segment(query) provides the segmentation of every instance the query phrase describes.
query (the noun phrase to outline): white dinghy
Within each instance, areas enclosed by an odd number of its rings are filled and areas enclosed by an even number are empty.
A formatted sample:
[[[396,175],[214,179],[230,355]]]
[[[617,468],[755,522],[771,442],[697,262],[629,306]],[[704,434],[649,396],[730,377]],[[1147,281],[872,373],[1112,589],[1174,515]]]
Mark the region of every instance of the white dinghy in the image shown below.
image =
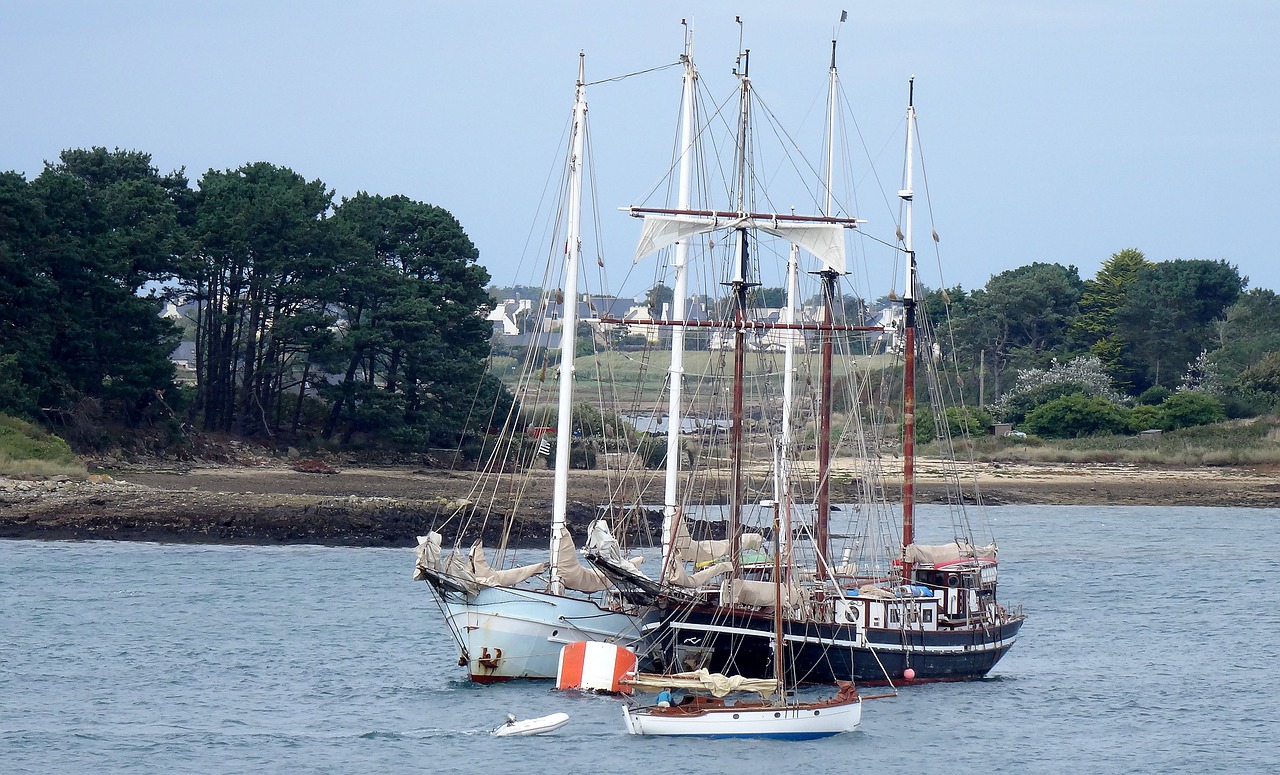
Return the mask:
[[[507,722],[493,730],[491,734],[496,737],[515,736],[529,736],[553,733],[569,722],[569,715],[565,713],[554,713],[545,716],[522,720],[518,720],[513,714],[507,714]]]
[[[515,716],[507,713],[507,722],[492,732],[494,738],[525,738],[537,734],[550,734],[568,723],[568,714],[551,714],[547,716],[540,716],[533,719],[517,720]]]

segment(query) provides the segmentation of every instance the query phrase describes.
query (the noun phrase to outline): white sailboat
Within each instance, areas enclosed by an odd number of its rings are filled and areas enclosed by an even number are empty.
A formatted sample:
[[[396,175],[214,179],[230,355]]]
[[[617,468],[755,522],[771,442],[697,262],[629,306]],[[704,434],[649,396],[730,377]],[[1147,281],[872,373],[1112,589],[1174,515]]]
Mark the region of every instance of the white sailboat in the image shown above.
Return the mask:
[[[593,569],[580,565],[566,522],[573,421],[573,355],[576,349],[578,277],[581,252],[581,220],[586,111],[584,58],[580,55],[569,152],[563,297],[560,348],[554,481],[548,562],[500,570],[491,569],[478,542],[467,555],[458,550],[444,558],[441,534],[433,532],[420,540],[415,578],[428,582],[460,651],[459,664],[465,665],[472,680],[484,683],[518,679],[554,679],[561,646],[574,641],[601,641],[629,645],[642,639],[642,627],[657,615],[631,605],[609,592],[609,581]],[[546,573],[547,583],[540,587],[526,582]]]
[[[636,708],[624,705],[624,720],[629,734],[649,736],[758,737],[775,739],[804,740],[828,737],[856,730],[861,721],[862,700],[852,682],[840,682],[837,694],[827,700],[800,702],[789,699],[785,677],[787,673],[782,620],[783,604],[779,503],[764,503],[775,508],[773,567],[774,597],[774,677],[776,688],[773,701],[727,703],[720,698],[692,697],[692,702],[671,705],[666,703]]]

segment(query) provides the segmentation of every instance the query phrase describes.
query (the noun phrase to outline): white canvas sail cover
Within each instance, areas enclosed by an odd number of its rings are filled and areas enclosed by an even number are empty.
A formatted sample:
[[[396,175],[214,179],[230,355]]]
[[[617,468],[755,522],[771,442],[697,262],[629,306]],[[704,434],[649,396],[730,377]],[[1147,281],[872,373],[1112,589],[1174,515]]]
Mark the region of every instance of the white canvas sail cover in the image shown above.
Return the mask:
[[[971,559],[996,560],[997,549],[994,543],[979,547],[963,540],[941,545],[925,545],[913,543],[905,548],[905,560],[912,563],[933,565]]]
[[[733,567],[731,563],[724,562],[713,565],[691,575],[685,569],[684,562],[677,559],[672,562],[666,579],[669,584],[686,588],[698,588],[715,576],[731,571]]]
[[[540,563],[501,570],[494,570],[487,562],[481,540],[477,540],[471,548],[470,557],[473,573],[478,583],[488,586],[514,586],[525,580],[546,570],[548,563]]]
[[[677,525],[673,548],[679,559],[697,564],[717,561],[726,556],[730,549],[730,543],[727,539],[717,540],[693,541],[683,518],[680,518]],[[759,549],[763,544],[763,535],[758,533],[745,533],[739,538],[740,549],[746,551]]]
[[[458,582],[473,595],[479,590],[479,586],[471,568],[471,560],[455,550],[449,553],[443,564],[442,572]]]
[[[439,570],[442,553],[442,535],[431,530],[426,536],[418,536],[418,546],[416,550],[416,562],[413,580],[417,581],[424,580],[426,576],[421,569]]]
[[[608,579],[597,570],[582,565],[578,558],[576,548],[568,529],[564,527],[559,538],[556,571],[562,583],[567,588],[587,593],[602,591],[610,586]]]
[[[630,563],[636,570],[646,559],[642,556],[623,558],[621,546],[610,530],[608,522],[604,519],[596,519],[589,525],[587,542],[585,548],[617,563]]]
[[[774,608],[777,598],[777,588],[773,581],[759,581],[737,578],[724,581],[721,587],[721,605],[745,605],[766,608]],[[803,589],[793,584],[781,587],[784,610],[802,608],[807,602],[807,595]]]
[[[747,691],[756,693],[767,699],[777,691],[777,682],[773,679],[749,679],[739,675],[727,676],[717,673],[711,673],[704,668],[697,671],[670,674],[638,673],[631,677],[624,678],[621,682],[644,690],[655,691],[667,688],[689,691],[705,691],[717,697],[723,697],[734,691]]]
[[[724,219],[685,215],[646,214],[635,258],[637,263],[650,254],[693,236],[714,231],[744,228],[754,228],[784,239],[810,252],[829,269],[841,274],[846,273],[844,227],[838,224],[780,221],[764,218],[737,217]]]

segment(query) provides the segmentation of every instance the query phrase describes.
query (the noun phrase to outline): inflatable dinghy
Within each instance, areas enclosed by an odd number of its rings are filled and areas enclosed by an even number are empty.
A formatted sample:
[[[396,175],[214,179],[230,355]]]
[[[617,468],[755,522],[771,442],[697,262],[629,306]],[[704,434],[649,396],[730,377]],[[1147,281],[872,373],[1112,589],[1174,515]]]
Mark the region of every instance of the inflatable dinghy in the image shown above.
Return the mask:
[[[569,716],[564,713],[555,713],[546,716],[522,720],[517,720],[514,715],[508,714],[506,723],[492,731],[492,736],[526,736],[546,734],[552,733],[564,726],[569,720]]]

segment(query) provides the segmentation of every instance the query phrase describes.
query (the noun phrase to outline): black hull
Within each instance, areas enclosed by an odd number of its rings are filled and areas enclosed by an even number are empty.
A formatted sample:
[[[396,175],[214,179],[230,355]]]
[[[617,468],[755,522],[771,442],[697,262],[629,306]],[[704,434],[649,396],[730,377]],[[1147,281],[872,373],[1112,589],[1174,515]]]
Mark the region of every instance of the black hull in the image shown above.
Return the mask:
[[[837,624],[786,622],[784,626],[789,682],[795,684],[831,684],[852,679],[862,685],[907,682],[906,670],[915,671],[910,682],[960,681],[978,679],[986,675],[1013,644],[1024,619],[1015,616],[1002,624],[985,627],[952,628],[935,631],[867,630],[865,639],[858,638],[861,628]],[[728,675],[737,674],[753,678],[773,677],[773,618],[765,615],[686,611],[656,635],[651,656],[657,669],[692,669],[700,667]]]

